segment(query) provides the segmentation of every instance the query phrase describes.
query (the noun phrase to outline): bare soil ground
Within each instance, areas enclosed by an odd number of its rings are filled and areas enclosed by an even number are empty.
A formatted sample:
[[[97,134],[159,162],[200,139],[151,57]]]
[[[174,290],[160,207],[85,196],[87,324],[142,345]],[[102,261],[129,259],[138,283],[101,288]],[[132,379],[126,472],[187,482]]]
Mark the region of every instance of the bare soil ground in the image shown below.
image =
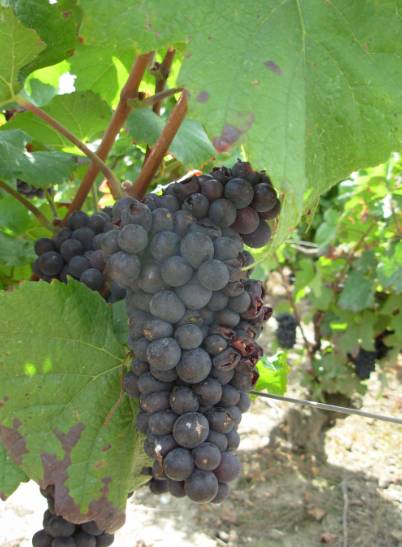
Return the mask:
[[[242,421],[240,454],[243,464],[243,474],[234,487],[231,497],[221,506],[197,506],[185,500],[176,500],[167,495],[155,497],[144,488],[137,492],[129,502],[126,526],[116,535],[116,547],[188,547],[192,546],[313,547],[324,544],[347,547],[402,547],[402,426],[352,416],[339,420],[321,439],[316,432],[321,419],[319,414],[293,410],[289,422],[289,405],[259,399]],[[39,529],[44,507],[35,485],[30,483],[21,487],[0,509],[0,547],[29,547],[32,533]],[[388,385],[383,389],[375,375],[370,381],[370,389],[363,401],[364,409],[402,417],[401,369],[396,368],[388,374]],[[288,429],[290,423],[295,428],[300,423],[300,437],[306,440],[304,449],[294,450],[289,442]]]

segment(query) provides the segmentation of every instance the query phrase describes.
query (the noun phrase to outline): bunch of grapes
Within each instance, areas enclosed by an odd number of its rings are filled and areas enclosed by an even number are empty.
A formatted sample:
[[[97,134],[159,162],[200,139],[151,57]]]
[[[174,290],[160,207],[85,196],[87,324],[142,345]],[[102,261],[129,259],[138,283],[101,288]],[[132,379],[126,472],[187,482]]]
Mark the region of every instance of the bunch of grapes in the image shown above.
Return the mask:
[[[113,209],[113,221],[120,229],[106,233],[103,243],[108,255],[107,274],[127,292],[126,300],[129,319],[129,345],[134,354],[131,371],[125,376],[125,389],[130,396],[139,398],[141,410],[137,420],[137,429],[146,434],[145,451],[153,460],[151,490],[156,493],[167,491],[178,497],[186,496],[197,502],[221,502],[229,494],[228,484],[240,474],[240,462],[234,453],[240,441],[237,429],[250,404],[248,393],[258,378],[255,366],[263,351],[255,341],[272,310],[263,305],[264,292],[260,282],[248,279],[253,258],[242,246],[262,247],[270,238],[270,228],[265,221],[279,214],[279,202],[267,175],[253,171],[248,163],[238,162],[232,169],[220,168],[208,175],[194,176],[187,180],[169,185],[161,196],[149,194],[142,203],[131,198],[120,200]]]
[[[108,254],[108,245],[103,244],[104,237],[111,231],[117,233],[111,221],[111,214],[104,210],[90,216],[80,210],[72,213],[67,222],[67,227],[63,228],[52,238],[41,238],[35,242],[35,251],[38,257],[33,265],[33,272],[41,279],[49,281],[56,278],[66,283],[68,275],[80,281],[92,289],[100,292],[111,302],[125,298],[125,290],[113,283],[108,285],[105,274],[106,258]]]
[[[360,347],[359,352],[354,361],[356,373],[359,378],[365,380],[369,378],[371,374],[375,369],[376,357],[377,359],[376,351],[368,351]]]
[[[24,181],[17,179],[16,183],[17,191],[22,195],[26,197],[31,198],[35,197],[42,198],[45,196],[45,190],[32,186]]]
[[[51,486],[45,490],[41,490],[41,492],[48,502],[48,510],[44,513],[43,524],[43,529],[39,531],[33,536],[32,543],[33,547],[107,547],[112,545],[115,536],[104,531],[100,530],[94,520],[80,525],[76,525],[55,514],[54,505],[54,488]]]
[[[278,342],[280,346],[284,348],[289,349],[293,348],[296,342],[296,334],[297,322],[295,318],[291,314],[285,313],[275,317],[278,323],[278,327],[276,333],[276,337]]]

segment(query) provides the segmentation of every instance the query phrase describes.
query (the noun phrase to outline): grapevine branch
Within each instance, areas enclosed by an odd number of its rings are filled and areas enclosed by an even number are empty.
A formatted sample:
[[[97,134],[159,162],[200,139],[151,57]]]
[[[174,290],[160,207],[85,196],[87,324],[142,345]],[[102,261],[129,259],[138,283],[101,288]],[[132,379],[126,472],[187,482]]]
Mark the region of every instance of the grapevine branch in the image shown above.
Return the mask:
[[[137,96],[139,87],[146,69],[150,62],[153,56],[153,51],[145,54],[138,56],[132,68],[127,81],[120,94],[120,100],[97,151],[97,156],[105,161],[109,152],[112,147],[119,132],[127,118],[131,108],[129,101]],[[67,216],[76,210],[81,208],[100,169],[98,162],[92,162],[79,188],[77,193],[70,206]],[[121,195],[120,183],[117,183],[116,187],[109,186],[115,199]]]
[[[53,231],[53,227],[49,221],[41,212],[41,211],[28,200],[21,195],[15,190],[3,181],[0,180],[0,188],[11,195],[17,200],[33,214],[44,227],[52,231]]]
[[[21,97],[16,97],[16,100],[24,109],[29,111],[44,121],[50,126],[61,134],[76,146],[97,165],[99,170],[102,170],[111,185],[117,189],[121,187],[118,182],[113,173],[100,157],[89,149],[86,145],[65,127],[54,118],[38,107]]]
[[[157,142],[151,151],[149,156],[144,164],[140,174],[133,185],[126,186],[126,190],[129,195],[141,199],[145,194],[147,188],[159,167],[186,115],[188,106],[188,92],[184,90],[179,100],[175,106]]]
[[[168,79],[175,54],[176,50],[172,48],[169,48],[161,64],[155,63],[153,70],[155,74],[155,97],[163,92]],[[158,115],[160,115],[161,106],[162,98],[153,104],[153,112]],[[144,164],[145,164],[151,152],[151,149],[148,145],[147,147],[144,159]]]

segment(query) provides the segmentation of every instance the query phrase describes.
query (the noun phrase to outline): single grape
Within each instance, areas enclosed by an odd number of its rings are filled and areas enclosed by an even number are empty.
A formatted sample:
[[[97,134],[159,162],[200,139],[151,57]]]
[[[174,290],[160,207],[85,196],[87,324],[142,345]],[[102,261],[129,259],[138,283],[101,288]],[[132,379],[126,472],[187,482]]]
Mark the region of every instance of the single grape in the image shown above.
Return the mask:
[[[150,343],[147,349],[146,354],[147,360],[151,366],[160,370],[169,370],[175,367],[180,360],[181,356],[181,351],[180,347],[175,339],[170,337],[163,338],[160,338]]]
[[[94,268],[89,268],[80,275],[80,281],[86,285],[91,289],[97,291],[101,290],[104,285],[104,277],[102,273],[98,270]]]
[[[174,369],[166,370],[160,370],[153,367],[150,367],[150,371],[153,376],[158,380],[162,382],[171,382],[175,381],[178,377],[175,367]]]
[[[170,395],[170,408],[177,414],[183,414],[189,412],[196,412],[199,407],[199,403],[198,399],[196,395],[191,388],[184,386],[175,386],[172,391]]]
[[[190,212],[185,210],[178,210],[174,215],[174,221],[175,231],[180,237],[184,237],[187,233],[194,222],[194,218]]]
[[[220,483],[219,481],[218,486],[218,492],[214,499],[210,501],[213,502],[211,503],[217,504],[221,503],[228,497],[230,490],[229,486],[225,483]]]
[[[148,429],[150,433],[157,435],[166,435],[171,433],[173,429],[173,426],[177,418],[177,416],[174,412],[167,410],[156,412],[149,417],[148,425]]]
[[[199,176],[200,191],[209,201],[213,201],[222,197],[223,195],[223,187],[222,183],[213,178],[208,178],[205,176]]]
[[[227,260],[237,258],[239,254],[242,250],[242,246],[240,241],[226,236],[222,236],[217,238],[214,242],[214,257],[219,260]]]
[[[70,240],[72,233],[72,231],[68,228],[63,228],[54,236],[52,241],[53,241],[55,248],[60,251],[61,247],[61,246],[65,241]]]
[[[273,208],[268,211],[261,213],[259,213],[260,218],[264,220],[271,220],[275,218],[279,215],[281,208],[281,203],[277,200]]]
[[[173,496],[179,498],[185,497],[184,482],[182,481],[176,481],[169,479],[167,481],[168,489],[169,493]]]
[[[226,308],[228,304],[229,298],[224,293],[220,291],[215,291],[217,292],[213,292],[211,298],[208,303],[208,308],[212,311],[214,312],[222,310]]]
[[[162,382],[158,380],[149,372],[144,372],[137,380],[137,388],[140,393],[144,396],[157,391],[167,391],[171,388],[170,383],[166,382]],[[129,372],[125,378],[130,374]]]
[[[229,384],[223,386],[222,397],[219,403],[220,407],[231,407],[238,404],[240,400],[240,392],[235,388]]]
[[[33,547],[51,547],[52,545],[53,537],[48,534],[47,534],[45,530],[41,530],[36,533],[35,534],[32,539],[32,543]]]
[[[144,450],[149,457],[155,458],[159,461],[168,453],[172,450],[178,446],[172,435],[148,435],[148,436],[144,444]]]
[[[161,276],[161,270],[159,265],[154,263],[147,263],[142,266],[142,269],[138,281],[138,285],[145,293],[153,294],[163,289],[166,285]]]
[[[232,431],[226,434],[228,442],[228,451],[236,451],[240,444],[240,436],[238,432],[234,429]]]
[[[258,212],[265,212],[270,211],[276,206],[277,200],[276,193],[272,186],[266,183],[259,183],[254,188],[254,198],[252,202],[252,207]]]
[[[55,246],[52,240],[48,238],[39,238],[35,243],[34,247],[35,253],[39,256],[47,252],[53,251],[55,250]]]
[[[171,291],[163,290],[156,293],[152,298],[150,302],[150,310],[153,315],[165,321],[176,323],[182,318],[185,312],[185,308],[182,302],[176,294]]]
[[[150,489],[153,494],[158,495],[162,494],[167,492],[168,488],[167,485],[167,481],[159,480],[152,479],[149,484]]]
[[[213,472],[197,470],[195,470],[189,479],[185,480],[185,491],[188,497],[195,502],[204,503],[212,501],[216,496],[218,492],[218,481]]]
[[[213,334],[205,338],[204,343],[204,347],[210,355],[215,356],[224,351],[227,347],[227,342],[222,336]]]
[[[112,230],[103,235],[99,238],[99,242],[100,248],[104,253],[107,257],[112,255],[118,252],[120,248],[118,243],[119,231],[117,230]]]
[[[207,418],[202,414],[198,412],[188,412],[178,417],[173,428],[173,436],[176,442],[181,446],[185,448],[194,448],[206,440],[209,433],[209,426]]]
[[[93,240],[96,233],[88,227],[82,227],[74,230],[72,234],[72,238],[78,240],[82,245],[85,251],[91,250],[93,247]]]
[[[110,221],[110,219],[109,215],[104,212],[99,212],[94,214],[89,218],[88,225],[95,233],[102,233],[106,223]]]
[[[149,372],[149,365],[146,361],[142,361],[136,358],[133,358],[131,366],[132,370],[132,371],[136,376],[140,376],[142,374],[146,372]]]
[[[63,268],[64,264],[63,258],[58,252],[54,251],[49,251],[39,256],[38,261],[38,266],[42,273],[48,276],[55,276],[59,274]]]
[[[128,254],[122,251],[120,251],[110,256],[107,268],[110,278],[122,287],[126,288],[130,288],[130,286],[134,285],[138,278],[140,273],[140,262],[137,256],[135,255]]]
[[[210,357],[206,351],[200,348],[198,348],[193,350],[183,351],[181,359],[177,366],[177,374],[185,382],[192,384],[198,383],[204,380],[209,374],[212,365]]]
[[[237,209],[241,209],[248,206],[252,202],[254,195],[254,190],[251,184],[246,180],[242,178],[234,178],[227,182],[224,188],[224,197],[232,201]]]
[[[134,354],[137,359],[143,360],[147,360],[147,352],[149,344],[148,340],[144,339],[146,338],[144,337],[136,339],[132,342],[131,347],[133,350]]]
[[[199,402],[203,406],[209,407],[214,405],[218,403],[222,396],[222,387],[218,380],[209,377],[200,383],[193,386],[193,391],[198,397]]]
[[[90,268],[90,262],[86,257],[81,255],[73,256],[68,265],[68,273],[76,278],[80,278],[84,271]]]
[[[96,542],[96,546],[99,547],[109,547],[113,544],[115,537],[113,534],[110,534],[105,532],[98,536],[97,537]]]
[[[208,442],[204,442],[194,449],[192,450],[192,454],[194,462],[198,469],[206,471],[212,471],[218,467],[221,461],[221,452],[217,446],[213,444]]]
[[[235,369],[240,361],[241,357],[240,353],[234,349],[234,348],[230,347],[215,356],[212,361],[215,369],[222,371],[230,371]]]
[[[235,222],[230,227],[235,230],[241,234],[250,234],[256,230],[259,224],[260,220],[258,213],[252,207],[248,207],[238,210]]]
[[[168,209],[164,208],[158,208],[152,211],[152,233],[156,234],[155,233],[166,230],[170,231],[174,230],[174,219],[172,213]]]
[[[182,206],[184,210],[188,210],[195,218],[200,219],[206,216],[209,206],[209,202],[207,198],[203,194],[199,193],[194,193],[187,197],[184,202]]]
[[[174,195],[170,195],[167,194],[160,196],[158,198],[158,203],[159,207],[164,208],[168,210],[173,213],[179,209],[180,207],[179,201],[177,199]]]
[[[199,284],[198,280],[194,278],[186,284],[176,289],[177,294],[188,309],[200,309],[207,305],[212,295],[212,291]]]
[[[69,537],[73,535],[76,529],[75,525],[69,522],[63,518],[58,516],[53,516],[47,523],[45,529],[47,533],[55,538],[58,537]]]
[[[222,231],[220,227],[215,224],[208,218],[198,220],[195,224],[194,222],[190,227],[190,232],[198,232],[208,236],[213,239],[222,236]]]
[[[106,265],[105,255],[104,254],[102,250],[95,250],[91,251],[88,251],[85,255],[88,259],[91,267],[96,269],[101,272],[103,271]]]
[[[263,247],[269,241],[271,234],[271,230],[267,224],[264,220],[260,220],[258,227],[253,233],[247,235],[243,235],[243,239],[244,243],[250,247],[255,248]]]
[[[241,466],[239,461],[236,456],[229,452],[223,452],[220,464],[215,470],[214,473],[220,482],[227,483],[232,481],[239,476],[241,470]]]
[[[198,177],[194,176],[186,180],[181,181],[178,185],[175,185],[174,189],[174,193],[178,199],[182,201],[188,196],[194,193],[199,192],[200,186],[198,181]]]
[[[138,224],[144,227],[147,232],[151,230],[152,224],[152,214],[149,208],[138,200],[133,200],[127,206],[122,208],[121,213],[121,223],[123,226],[127,224]]]
[[[146,231],[143,226],[136,224],[130,224],[125,226],[119,231],[118,238],[118,244],[121,250],[128,253],[137,254],[141,253],[148,245],[148,235]]]
[[[226,199],[222,198],[212,202],[209,209],[209,217],[214,223],[223,228],[228,227],[235,221],[237,214],[236,208],[234,204],[230,201]]]
[[[141,396],[140,401],[141,408],[147,412],[152,413],[157,412],[163,410],[167,410],[169,407],[169,403],[170,391],[157,391],[144,396]]]
[[[83,530],[87,533],[94,536],[99,536],[104,532],[99,527],[95,521],[90,521],[81,525],[82,530]]]
[[[75,230],[88,225],[89,221],[88,215],[85,213],[81,211],[75,211],[68,217],[67,222],[68,226],[71,230]]]
[[[210,429],[210,430],[209,434],[207,438],[207,442],[211,443],[217,446],[218,448],[221,452],[225,452],[227,450],[228,446],[228,440],[226,435],[215,431]]]
[[[86,533],[87,532],[81,531],[79,533],[74,536],[75,544],[76,542],[76,547],[97,547],[97,542],[96,537]]]
[[[241,412],[244,413],[248,411],[250,407],[251,403],[250,397],[249,396],[246,392],[242,391],[240,391],[240,399],[238,405],[237,405]]]
[[[226,286],[229,281],[229,272],[227,266],[222,262],[216,259],[211,259],[201,264],[198,270],[197,275],[199,282],[207,289],[214,291],[218,291],[222,289]]]
[[[161,262],[170,257],[176,254],[179,244],[179,236],[175,232],[171,231],[160,231],[155,234],[152,239],[150,245],[150,251],[152,255],[156,260]]]
[[[163,468],[166,476],[172,480],[179,481],[183,481],[189,477],[190,477],[194,469],[194,464],[192,455],[190,451],[184,448],[175,448],[164,457]]]
[[[128,372],[124,377],[124,383],[123,381],[125,391],[129,396],[130,397],[134,398],[138,398],[140,394],[140,391],[138,385],[138,377],[132,372]]]
[[[196,325],[192,324],[185,324],[176,328],[175,333],[175,338],[182,349],[187,350],[194,349],[200,346],[203,340],[203,333],[201,329]]]
[[[161,274],[163,281],[172,287],[179,287],[184,285],[189,282],[193,275],[193,270],[189,263],[181,256],[173,256],[166,259],[162,264],[161,270]]]
[[[250,294],[245,291],[243,293],[237,296],[230,298],[228,305],[229,309],[239,314],[246,312],[249,309],[251,302]]]
[[[244,285],[243,281],[234,281],[236,282],[231,282],[225,287],[223,291],[225,295],[231,298],[232,297],[238,296],[244,292]]]
[[[225,309],[216,313],[216,320],[219,324],[227,327],[234,328],[239,324],[240,320],[240,315],[237,313],[229,309]]]
[[[220,433],[227,433],[232,430],[234,426],[234,422],[227,408],[223,408],[215,407],[208,412],[207,415],[210,427],[212,429]]]
[[[160,338],[169,337],[173,334],[173,328],[171,324],[165,321],[158,319],[150,319],[144,323],[143,334],[146,339],[150,341],[156,340]]]
[[[195,268],[199,267],[201,263],[212,258],[214,253],[214,247],[211,238],[204,234],[197,232],[189,232],[182,240],[180,246],[181,255]]]

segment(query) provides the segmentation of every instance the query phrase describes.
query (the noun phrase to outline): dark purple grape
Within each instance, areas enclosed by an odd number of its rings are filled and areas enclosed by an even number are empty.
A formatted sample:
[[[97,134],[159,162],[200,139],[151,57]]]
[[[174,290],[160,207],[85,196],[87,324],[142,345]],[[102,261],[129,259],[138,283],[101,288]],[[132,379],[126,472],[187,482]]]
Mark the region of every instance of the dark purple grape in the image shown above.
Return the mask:
[[[214,291],[218,291],[222,289],[226,286],[229,281],[229,272],[227,266],[222,262],[216,259],[213,259],[203,262],[198,269],[197,276],[200,283],[207,289]]]
[[[147,349],[146,354],[147,360],[151,366],[160,370],[169,370],[175,367],[181,359],[181,351],[180,347],[175,339],[170,337],[166,337],[164,338],[160,338],[150,343]]]
[[[164,370],[164,371],[157,369],[153,367],[150,367],[150,371],[151,373],[154,377],[162,382],[171,382],[175,381],[178,377],[176,370],[177,369]]]
[[[35,534],[32,539],[32,543],[33,547],[51,547],[52,545],[53,537],[48,534],[47,534],[45,530],[41,530],[36,533]]]
[[[213,502],[211,503],[217,504],[221,503],[228,497],[230,490],[229,486],[225,483],[218,483],[218,492],[214,499],[210,501]]]
[[[104,212],[98,212],[89,217],[88,225],[95,233],[99,233],[103,232],[106,223],[110,222],[110,217]]]
[[[237,258],[239,254],[242,250],[242,246],[240,241],[226,236],[222,236],[217,238],[214,242],[214,255],[216,259],[221,260],[227,260]]]
[[[75,211],[68,217],[67,222],[68,226],[71,230],[75,230],[88,225],[89,221],[89,218],[87,214],[81,211]]]
[[[91,267],[96,269],[101,272],[105,269],[106,263],[105,256],[102,250],[95,250],[93,251],[89,251],[86,255],[89,261]],[[124,294],[123,297],[124,299]]]
[[[197,310],[202,308],[207,305],[212,295],[212,291],[199,284],[195,278],[186,284],[176,289],[177,294],[188,309],[193,309]]]
[[[228,440],[226,435],[215,431],[210,429],[210,430],[209,434],[207,438],[207,442],[211,443],[217,446],[221,452],[225,452],[227,450],[228,446]]]
[[[155,412],[149,417],[148,424],[148,429],[151,434],[160,435],[166,435],[171,433],[173,429],[173,426],[178,416],[173,412],[169,410],[165,410],[163,411]]]
[[[224,289],[224,294],[228,296],[229,297],[233,297],[238,296],[244,292],[244,285],[243,281],[236,281],[234,282],[230,282]]]
[[[79,280],[92,290],[100,291],[104,285],[104,278],[102,273],[98,270],[94,268],[89,268],[82,273]],[[77,256],[73,258],[78,258]]]
[[[222,396],[222,387],[219,381],[213,378],[209,377],[200,383],[193,386],[193,391],[198,397],[199,402],[203,406],[209,407],[214,405],[218,403]]]
[[[150,251],[153,257],[157,260],[161,262],[170,257],[176,254],[179,244],[179,236],[175,232],[171,231],[160,231],[155,234],[152,239],[150,245]]]
[[[213,178],[208,178],[204,176],[199,176],[200,191],[209,201],[213,201],[222,197],[223,195],[223,187],[222,183]]]
[[[232,431],[227,434],[226,434],[228,442],[228,451],[236,451],[240,444],[240,436],[238,432],[234,429]]]
[[[168,209],[164,208],[158,208],[152,211],[152,233],[156,234],[155,233],[166,230],[171,231],[174,229],[174,219],[172,213]]]
[[[224,197],[234,203],[234,204],[237,209],[241,209],[246,207],[252,202],[254,195],[254,190],[251,184],[246,180],[242,178],[234,178],[228,181],[224,187]]]
[[[220,407],[231,407],[238,404],[240,400],[240,392],[230,384],[228,384],[223,386],[222,398],[221,399],[219,403]]]
[[[192,324],[185,324],[176,328],[175,333],[175,337],[180,347],[185,350],[189,350],[194,349],[200,346],[203,340],[203,333],[201,329],[196,325]]]
[[[163,281],[172,287],[179,287],[184,285],[189,282],[193,275],[193,270],[189,263],[181,256],[173,256],[166,259],[163,263],[161,269],[161,274]]]
[[[115,253],[120,249],[118,242],[119,230],[112,230],[104,234],[99,239],[99,244],[100,248],[104,253],[106,257],[112,256]]]
[[[151,230],[152,224],[152,214],[148,207],[142,203],[137,200],[133,200],[126,207],[122,208],[121,213],[121,223],[123,226],[127,224],[138,224],[144,227],[147,232]]]
[[[174,221],[175,231],[178,235],[182,237],[187,234],[190,228],[195,220],[191,213],[188,211],[182,210],[178,210],[174,215]]]
[[[72,258],[68,264],[68,273],[73,276],[79,279],[81,276],[91,265],[89,261],[86,257],[81,255],[77,255]]]
[[[264,220],[260,220],[258,227],[253,233],[247,235],[243,235],[244,243],[250,247],[255,248],[263,247],[269,241],[271,234],[271,230],[267,224]]]
[[[170,406],[173,411],[178,414],[183,414],[189,412],[196,412],[199,407],[199,402],[197,397],[191,388],[184,386],[175,386],[172,391],[170,397]]]
[[[139,391],[138,383],[139,381],[137,376],[132,372],[129,372],[125,375],[124,380],[124,388],[125,392],[130,396],[128,397],[137,398],[138,398],[140,394],[140,389]]]
[[[159,207],[164,208],[168,210],[173,213],[173,212],[177,211],[180,207],[179,201],[177,199],[174,195],[170,195],[166,194],[159,197],[158,202]]]
[[[173,432],[173,436],[176,442],[181,446],[185,448],[194,448],[206,440],[209,433],[209,426],[208,421],[204,415],[198,412],[189,412],[178,417],[174,425]]]
[[[152,458],[156,458],[159,462],[167,454],[172,450],[178,446],[172,435],[148,435],[148,436],[144,444],[144,449],[147,455]]]
[[[147,340],[152,341],[156,340],[160,338],[170,337],[173,333],[173,328],[171,324],[165,321],[158,319],[150,319],[144,323],[143,334]]]
[[[210,427],[212,429],[220,433],[227,433],[231,431],[234,426],[234,422],[229,412],[226,408],[215,407],[208,412],[207,415]]]
[[[149,483],[149,485],[150,489],[153,494],[158,495],[168,492],[167,481],[152,479]]]
[[[112,280],[122,287],[126,288],[130,288],[130,286],[134,286],[140,274],[140,261],[136,255],[127,254],[121,250],[110,257],[108,263],[107,271]]]
[[[55,248],[60,251],[61,246],[65,241],[70,240],[72,233],[72,231],[68,228],[63,228],[54,236],[53,241]]]
[[[76,547],[97,547],[97,538],[83,531],[78,532],[74,537]]]
[[[275,206],[270,210],[263,213],[259,213],[260,218],[264,220],[271,220],[275,218],[279,215],[281,208],[281,203],[277,199]]]
[[[118,244],[121,250],[131,254],[139,254],[147,247],[148,243],[148,234],[144,227],[140,225],[136,224],[130,224],[125,226],[119,231],[118,240]]]
[[[140,275],[138,279],[138,285],[145,293],[153,294],[163,289],[166,285],[161,276],[161,269],[159,265],[154,263],[149,263],[143,265]]]
[[[192,500],[199,503],[204,503],[212,501],[216,496],[218,492],[218,481],[213,472],[197,470],[195,470],[189,479],[185,480],[185,491],[188,497]]]
[[[169,403],[170,391],[156,391],[144,396],[141,396],[140,401],[141,408],[145,411],[149,413],[154,413],[163,410],[167,410],[169,407]]]
[[[194,193],[187,197],[184,202],[182,206],[184,210],[188,210],[195,218],[200,219],[205,217],[208,211],[209,206],[209,202],[207,198],[203,194],[199,193]]]
[[[206,471],[212,471],[218,467],[221,461],[221,452],[217,446],[212,443],[204,442],[194,449],[192,450],[192,454],[194,462],[198,469]]]
[[[51,276],[55,276],[59,274],[63,268],[64,264],[63,258],[58,252],[54,251],[48,251],[41,255],[38,259],[38,266],[40,270],[44,275]]]
[[[199,191],[200,187],[197,176],[194,176],[186,180],[182,181],[177,185],[174,186],[174,192],[177,198],[182,201],[188,196]]]
[[[85,251],[90,251],[93,247],[93,240],[95,235],[94,231],[87,227],[83,227],[77,229],[73,231],[72,236],[73,239],[80,241]]]
[[[212,363],[209,355],[205,350],[198,348],[193,350],[183,351],[181,359],[177,366],[177,372],[179,377],[184,381],[190,384],[198,383],[204,380],[208,375],[211,369]]]
[[[185,497],[184,482],[182,481],[176,481],[168,479],[167,481],[169,493],[173,496],[179,498]]]
[[[245,291],[243,293],[238,296],[230,298],[228,305],[229,309],[239,314],[246,312],[249,309],[251,302],[250,294]]]
[[[204,347],[210,355],[215,356],[219,354],[224,351],[227,347],[227,343],[225,339],[219,335],[212,334],[205,338],[204,343]]]
[[[137,382],[136,386],[138,392],[145,396],[151,393],[158,391],[168,391],[171,387],[170,383],[162,382],[157,379],[149,372],[144,372],[138,379],[137,377]],[[125,378],[126,379],[130,373],[128,373]]]
[[[58,537],[69,537],[73,535],[76,529],[75,525],[69,522],[63,518],[59,516],[52,516],[46,525],[45,529],[47,533],[55,538]]]
[[[214,248],[211,238],[204,234],[197,232],[189,232],[182,240],[180,246],[181,255],[195,268],[197,268],[206,260],[213,258]]]
[[[52,543],[52,547],[76,547],[76,543],[72,537],[58,537],[54,539]]]
[[[215,476],[218,478],[219,482],[227,483],[232,481],[239,476],[241,470],[241,466],[239,461],[236,456],[229,452],[223,452],[221,462],[217,469],[214,472]]]
[[[212,311],[214,312],[222,310],[226,308],[228,304],[229,299],[224,293],[220,291],[215,291],[217,292],[213,292],[211,298],[208,303],[208,308]]]
[[[239,324],[240,320],[240,315],[237,313],[229,309],[225,309],[216,313],[216,320],[218,324],[231,328],[235,327]]]
[[[270,211],[276,206],[277,200],[276,193],[272,186],[266,183],[259,183],[254,188],[254,198],[252,202],[252,206],[255,211],[260,212],[265,212]]]
[[[148,340],[147,340],[143,337],[137,339],[133,341],[130,347],[132,348],[134,352],[134,356],[138,359],[143,360],[147,360],[147,351],[149,344]],[[131,340],[131,338],[128,339]]]
[[[105,532],[98,536],[97,535],[96,542],[96,547],[109,547],[113,544],[115,537],[113,534],[110,534]]]
[[[247,207],[242,209],[238,210],[235,222],[230,227],[235,230],[241,234],[250,234],[254,232],[257,228],[259,224],[260,220],[258,213],[251,207]]]
[[[230,201],[226,199],[222,198],[215,201],[211,203],[209,210],[209,217],[214,223],[223,228],[228,227],[235,221],[237,213],[235,205]]]
[[[177,481],[183,481],[191,475],[194,469],[194,464],[192,455],[190,451],[184,448],[175,448],[165,456],[163,464],[163,468],[166,475],[169,479]]]
[[[176,294],[171,291],[163,290],[156,293],[152,298],[150,302],[150,310],[153,315],[165,321],[176,323],[182,318],[185,312],[185,308],[182,302]]]
[[[201,233],[208,236],[213,239],[222,235],[222,230],[208,218],[206,218],[199,220],[190,226],[190,232],[196,232]]]
[[[52,240],[48,238],[39,238],[35,243],[34,247],[35,253],[39,256],[44,254],[45,253],[55,250],[55,246]]]
[[[246,392],[242,391],[240,391],[240,399],[237,405],[241,412],[244,413],[248,411],[250,407],[251,403],[250,397],[249,396]]]
[[[103,532],[104,531],[100,529],[95,521],[90,521],[81,525],[82,530],[83,530],[87,533],[94,536],[100,536]]]

